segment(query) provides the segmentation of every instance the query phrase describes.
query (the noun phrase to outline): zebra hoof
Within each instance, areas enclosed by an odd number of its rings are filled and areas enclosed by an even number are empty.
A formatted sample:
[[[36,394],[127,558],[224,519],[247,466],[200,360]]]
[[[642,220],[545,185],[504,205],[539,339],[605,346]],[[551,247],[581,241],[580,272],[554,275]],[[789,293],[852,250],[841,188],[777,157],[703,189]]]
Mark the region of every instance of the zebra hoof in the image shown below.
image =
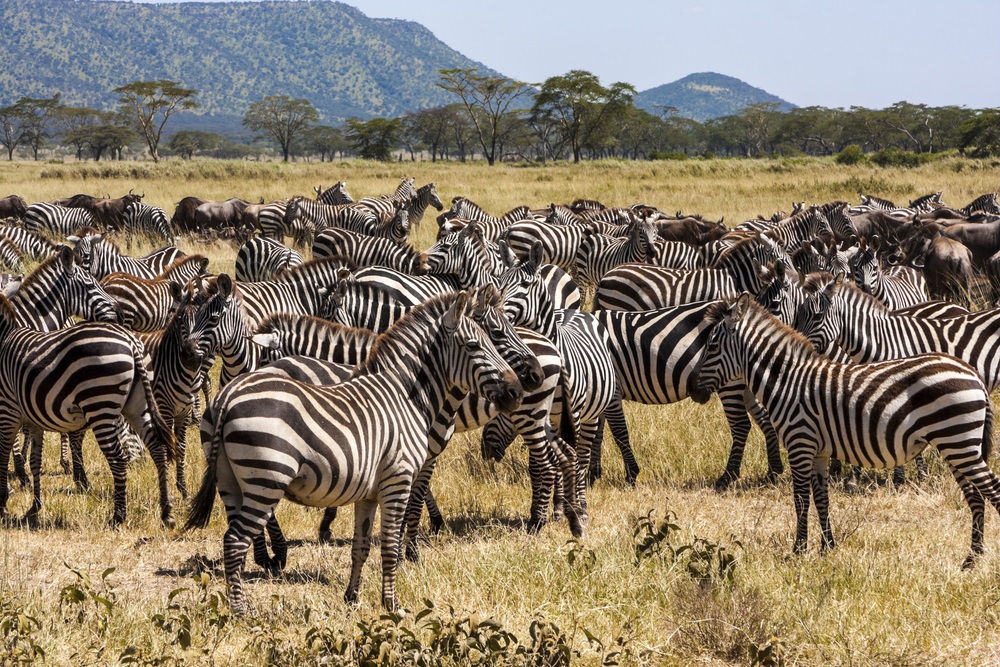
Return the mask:
[[[625,481],[627,485],[634,488],[637,482],[637,477],[640,471],[639,468],[635,470],[627,470],[626,472]]]
[[[175,528],[176,522],[172,514],[168,511],[165,516],[161,517],[161,520],[165,528],[171,529]]]
[[[318,539],[319,544],[323,544],[325,545],[333,543],[332,531],[325,530],[319,532]]]
[[[973,569],[979,556],[974,553],[966,557],[962,563],[961,568],[963,571],[967,571]]]
[[[90,488],[89,480],[86,478],[79,478],[74,480],[74,484],[77,491],[82,492],[87,492]]]
[[[435,535],[439,534],[441,530],[444,526],[444,519],[440,516],[430,516],[429,519],[431,531]]]
[[[404,552],[405,559],[410,562],[419,562],[420,559],[419,550],[416,544],[410,543],[405,545]]]
[[[354,608],[358,606],[358,599],[357,590],[349,588],[345,591],[344,600],[346,604],[350,607]]]
[[[728,490],[732,483],[739,477],[726,472],[718,478],[714,484],[714,490],[717,492],[722,492]]]
[[[542,528],[545,524],[545,520],[532,518],[528,522],[526,527],[526,531],[530,534],[535,535],[539,533]]]
[[[108,526],[113,529],[119,528],[124,524],[125,520],[125,515],[120,513],[115,513],[109,521]]]

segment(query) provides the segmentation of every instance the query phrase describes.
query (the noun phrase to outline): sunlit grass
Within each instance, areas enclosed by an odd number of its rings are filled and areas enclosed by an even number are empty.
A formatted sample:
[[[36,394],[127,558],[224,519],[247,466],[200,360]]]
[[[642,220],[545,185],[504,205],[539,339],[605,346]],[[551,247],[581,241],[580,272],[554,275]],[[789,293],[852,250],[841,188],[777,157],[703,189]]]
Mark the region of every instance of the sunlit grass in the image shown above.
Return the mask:
[[[729,439],[719,403],[625,407],[641,472],[636,489],[626,488],[621,462],[609,434],[604,447],[604,477],[590,491],[591,526],[581,546],[594,552],[592,565],[570,564],[566,523],[550,523],[535,537],[523,532],[529,495],[525,453],[516,445],[500,464],[479,460],[477,435],[457,436],[443,456],[432,486],[449,523],[441,534],[424,538],[420,561],[400,567],[399,597],[404,607],[420,608],[423,599],[492,617],[523,639],[539,614],[571,633],[585,663],[600,662],[581,632],[584,627],[607,644],[622,636],[629,647],[624,664],[748,664],[747,645],[781,637],[789,664],[898,665],[996,664],[1000,659],[1000,552],[995,545],[1000,523],[992,511],[987,519],[987,553],[973,572],[959,571],[969,543],[970,515],[954,482],[932,454],[930,481],[897,491],[876,484],[855,496],[833,489],[831,515],[839,546],[826,557],[818,553],[818,527],[813,519],[810,549],[804,556],[791,556],[794,517],[788,475],[773,487],[758,484],[766,469],[761,433],[751,433],[741,483],[722,495],[710,488],[725,464]],[[188,162],[63,165],[0,162],[3,188],[32,202],[84,192],[117,196],[133,188],[170,213],[180,197],[271,199],[346,180],[354,197],[391,192],[402,176],[436,182],[444,202],[461,193],[497,213],[523,203],[536,207],[586,196],[614,205],[640,202],[733,222],[790,208],[792,201],[858,200],[859,189],[905,202],[923,193],[944,189],[944,201],[960,205],[997,187],[997,170],[983,163],[948,160],[907,171],[838,166],[829,161],[718,161],[673,163],[603,163],[534,167],[407,163],[382,165],[351,162],[299,164]],[[125,647],[163,644],[151,617],[165,610],[168,594],[205,568],[218,580],[224,519],[218,510],[209,528],[185,534],[160,527],[152,462],[143,460],[129,472],[129,520],[123,528],[109,531],[111,474],[90,437],[85,452],[94,488],[79,494],[58,470],[56,440],[47,441],[41,524],[34,528],[10,525],[0,529],[0,596],[14,594],[43,624],[36,634],[53,664],[114,664]],[[380,559],[375,548],[364,571],[359,610],[342,604],[351,551],[345,538],[325,547],[315,543],[320,511],[286,504],[277,513],[292,545],[285,577],[269,580],[249,560],[246,592],[253,614],[228,629],[213,659],[221,665],[263,664],[263,654],[246,650],[258,626],[282,631],[290,643],[303,643],[306,629],[320,621],[352,634],[356,623],[379,613]],[[738,554],[734,582],[727,587],[705,589],[669,559],[656,557],[636,565],[632,531],[635,520],[651,511],[659,520],[669,508],[677,517],[679,546],[703,537]],[[97,639],[92,612],[82,625],[59,607],[60,589],[75,579],[62,563],[89,570],[95,578],[108,566],[119,596],[106,637]],[[235,249],[222,241],[208,247],[181,240],[183,250],[210,255],[214,271],[232,271]],[[187,458],[191,483],[199,481],[204,461],[192,426]],[[23,515],[31,498],[18,487],[8,504],[12,516]],[[435,235],[430,211],[415,241],[424,248]],[[335,524],[335,535],[350,537],[350,511]]]

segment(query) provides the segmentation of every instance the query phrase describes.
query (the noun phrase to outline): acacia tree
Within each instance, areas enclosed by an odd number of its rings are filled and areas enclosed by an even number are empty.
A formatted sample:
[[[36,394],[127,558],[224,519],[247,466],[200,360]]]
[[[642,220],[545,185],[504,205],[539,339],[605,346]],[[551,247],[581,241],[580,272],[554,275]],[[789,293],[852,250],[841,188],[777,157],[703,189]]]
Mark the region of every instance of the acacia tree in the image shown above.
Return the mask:
[[[348,146],[347,142],[342,129],[324,125],[315,125],[306,132],[303,144],[307,149],[320,154],[321,162],[325,162],[328,156],[331,162],[337,152],[343,152]]]
[[[534,124],[542,123],[543,117],[557,125],[564,140],[571,150],[574,162],[579,162],[583,148],[588,145],[597,146],[601,134],[608,131],[616,118],[632,105],[636,90],[632,85],[618,81],[607,88],[601,85],[597,76],[584,70],[572,70],[566,74],[549,78],[542,84],[531,110],[531,117]]]
[[[21,121],[24,132],[24,144],[32,148],[33,158],[37,162],[39,150],[44,142],[49,136],[50,125],[57,111],[61,106],[60,101],[61,95],[58,93],[50,98],[34,98],[22,97],[14,105],[21,110]]]
[[[465,69],[455,68],[439,70],[441,78],[437,86],[458,96],[475,129],[480,146],[489,165],[493,166],[496,160],[498,147],[503,141],[503,134],[510,129],[511,124],[504,121],[505,117],[512,112],[512,107],[517,99],[531,92],[531,87],[526,83],[498,75],[480,75],[476,69]]]
[[[15,149],[25,141],[27,132],[25,122],[23,109],[15,105],[0,108],[0,145],[4,146],[8,153],[8,159],[12,161]]]
[[[158,149],[164,126],[169,118],[177,112],[197,108],[197,103],[191,98],[198,93],[194,90],[182,88],[176,81],[163,79],[155,81],[136,81],[114,89],[119,95],[119,106],[123,117],[128,118],[140,135],[144,138],[155,163],[159,160]]]
[[[403,128],[403,122],[401,118],[388,119],[384,118],[375,118],[368,121],[362,121],[356,118],[351,118],[347,120],[348,129],[346,137],[360,157],[373,160],[388,161],[392,160],[392,150],[399,145]]]
[[[274,139],[281,149],[284,162],[288,162],[292,145],[311,125],[319,120],[319,113],[307,99],[290,97],[286,95],[270,95],[250,105],[242,121],[242,125],[254,131]]]
[[[96,109],[81,107],[60,106],[56,111],[54,120],[62,139],[63,144],[72,145],[75,149],[75,158],[82,161],[84,149],[88,144],[87,135],[90,128],[96,127],[106,122],[107,113]]]

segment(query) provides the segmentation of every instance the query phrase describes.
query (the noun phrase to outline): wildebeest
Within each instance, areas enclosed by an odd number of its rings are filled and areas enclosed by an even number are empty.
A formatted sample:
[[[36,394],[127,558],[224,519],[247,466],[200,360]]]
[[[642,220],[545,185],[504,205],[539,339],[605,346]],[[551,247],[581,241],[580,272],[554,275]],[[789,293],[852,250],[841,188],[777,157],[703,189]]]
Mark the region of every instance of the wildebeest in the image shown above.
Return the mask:
[[[250,204],[245,200],[237,198],[232,198],[222,202],[205,200],[190,196],[184,198],[178,203],[172,218],[171,223],[177,231],[189,232],[194,231],[220,230],[224,228],[241,226],[244,211]]]
[[[71,208],[81,208],[89,211],[100,225],[109,230],[121,230],[124,224],[124,212],[128,206],[143,199],[144,194],[135,194],[131,189],[128,194],[118,198],[100,198],[84,194],[78,194],[65,200],[59,200],[63,206]]]
[[[27,205],[26,201],[21,197],[17,195],[9,195],[0,200],[0,219],[9,218],[23,219],[26,211]]]

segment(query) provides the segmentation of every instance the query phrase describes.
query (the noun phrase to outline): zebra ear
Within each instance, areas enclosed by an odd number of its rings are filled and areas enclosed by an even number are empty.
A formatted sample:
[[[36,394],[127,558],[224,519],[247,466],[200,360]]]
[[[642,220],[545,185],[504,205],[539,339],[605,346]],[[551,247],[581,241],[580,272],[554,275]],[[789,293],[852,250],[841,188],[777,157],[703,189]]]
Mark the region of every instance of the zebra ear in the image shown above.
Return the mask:
[[[171,282],[169,284],[169,290],[171,297],[172,301],[176,303],[180,303],[185,293],[179,283]]]
[[[529,251],[529,256],[528,258],[529,262],[533,267],[535,271],[541,266],[543,257],[542,254],[542,247],[541,242],[535,240]]]
[[[220,292],[227,298],[233,293],[233,279],[229,277],[229,273],[220,273],[215,282],[218,287]]]
[[[870,241],[869,246],[872,251],[878,251],[881,245],[881,239],[878,235],[874,235]]]
[[[71,247],[64,245],[60,245],[59,256],[65,271],[72,269],[75,263],[75,255],[73,250]]]
[[[273,350],[280,348],[280,334],[276,332],[271,332],[269,333],[262,333],[254,334],[251,338],[253,344]]]
[[[734,323],[743,319],[749,309],[752,298],[749,292],[743,292],[737,300],[731,312],[731,318]]]
[[[445,331],[450,334],[455,332],[464,314],[468,302],[469,294],[464,292],[458,292],[455,301],[445,315],[442,321],[442,326]]]
[[[502,239],[498,241],[499,254],[501,261],[505,268],[509,269],[515,265],[517,260],[516,257],[509,247],[505,240]]]

